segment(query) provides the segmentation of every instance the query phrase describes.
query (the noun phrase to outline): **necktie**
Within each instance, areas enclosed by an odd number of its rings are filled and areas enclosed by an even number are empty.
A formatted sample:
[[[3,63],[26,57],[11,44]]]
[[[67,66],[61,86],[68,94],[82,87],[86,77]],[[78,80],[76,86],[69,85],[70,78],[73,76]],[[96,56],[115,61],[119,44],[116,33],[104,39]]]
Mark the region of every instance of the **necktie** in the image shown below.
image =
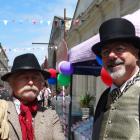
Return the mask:
[[[119,98],[122,94],[119,88],[116,88],[112,90],[110,94],[111,98],[113,102]]]
[[[111,91],[109,98],[111,98],[112,102],[116,101],[120,96],[122,96],[123,93],[127,91],[130,87],[138,81],[140,80],[139,72],[140,73],[139,71],[137,74],[132,80],[128,81],[123,91],[121,92],[119,88],[116,88]]]

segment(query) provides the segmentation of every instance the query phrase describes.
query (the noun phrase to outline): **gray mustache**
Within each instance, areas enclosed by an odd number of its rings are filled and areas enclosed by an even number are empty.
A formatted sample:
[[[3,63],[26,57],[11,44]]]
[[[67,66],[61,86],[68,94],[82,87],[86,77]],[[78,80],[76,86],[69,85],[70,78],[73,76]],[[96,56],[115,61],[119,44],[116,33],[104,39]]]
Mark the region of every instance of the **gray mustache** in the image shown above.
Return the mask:
[[[22,88],[21,91],[22,93],[22,91],[31,90],[38,91],[38,88],[34,86],[30,87],[31,86],[26,86]]]

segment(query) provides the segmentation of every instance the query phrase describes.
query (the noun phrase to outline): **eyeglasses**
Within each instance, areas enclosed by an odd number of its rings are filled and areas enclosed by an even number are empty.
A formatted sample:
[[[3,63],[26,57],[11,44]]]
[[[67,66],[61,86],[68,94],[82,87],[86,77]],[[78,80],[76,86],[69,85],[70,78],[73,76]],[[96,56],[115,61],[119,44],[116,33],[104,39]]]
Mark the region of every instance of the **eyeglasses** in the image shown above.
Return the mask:
[[[122,45],[119,45],[119,46],[112,48],[104,48],[106,49],[103,48],[101,52],[101,56],[104,57],[108,57],[111,52],[113,52],[118,55],[119,55],[126,51],[126,47]]]

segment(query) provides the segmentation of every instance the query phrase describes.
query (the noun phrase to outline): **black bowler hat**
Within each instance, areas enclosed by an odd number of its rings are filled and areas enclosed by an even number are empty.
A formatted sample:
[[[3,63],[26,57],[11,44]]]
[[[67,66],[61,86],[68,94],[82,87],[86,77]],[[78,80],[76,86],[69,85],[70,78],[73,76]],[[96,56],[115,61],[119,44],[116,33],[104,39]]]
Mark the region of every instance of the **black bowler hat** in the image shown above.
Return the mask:
[[[135,29],[134,25],[129,21],[123,18],[113,18],[111,19],[110,19],[101,24],[100,29],[99,27],[100,42],[99,42],[94,45],[93,44],[92,50],[95,54],[101,57],[101,50],[104,46],[105,45],[111,42],[116,41],[125,41],[133,44],[136,48],[140,49],[140,37],[136,36]]]
[[[27,71],[32,70],[38,71],[43,75],[45,79],[50,77],[50,73],[49,72],[45,70],[45,71],[41,69],[41,68],[37,59],[35,55],[31,53],[27,53],[22,55],[17,56],[14,60],[13,65],[11,69],[11,72],[10,72],[6,74],[1,77],[1,80],[6,81],[7,81],[8,78],[13,74],[17,72],[23,71]]]

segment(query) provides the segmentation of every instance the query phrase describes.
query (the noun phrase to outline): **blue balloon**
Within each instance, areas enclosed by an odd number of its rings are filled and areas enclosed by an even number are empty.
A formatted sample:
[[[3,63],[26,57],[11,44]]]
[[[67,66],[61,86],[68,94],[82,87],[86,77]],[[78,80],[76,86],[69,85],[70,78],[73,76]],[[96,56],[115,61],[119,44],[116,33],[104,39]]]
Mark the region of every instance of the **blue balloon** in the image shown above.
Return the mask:
[[[96,55],[96,60],[98,63],[98,64],[102,66],[103,64],[102,59],[100,57]]]
[[[57,80],[56,78],[49,78],[48,81],[49,84],[52,85],[56,84]]]

